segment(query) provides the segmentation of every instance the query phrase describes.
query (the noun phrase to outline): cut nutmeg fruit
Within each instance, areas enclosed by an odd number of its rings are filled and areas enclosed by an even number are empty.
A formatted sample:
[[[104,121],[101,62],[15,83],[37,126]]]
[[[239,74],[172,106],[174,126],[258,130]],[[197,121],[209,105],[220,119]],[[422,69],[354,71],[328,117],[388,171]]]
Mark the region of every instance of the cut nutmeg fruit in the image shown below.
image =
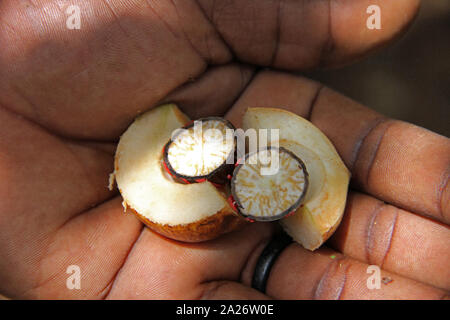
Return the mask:
[[[250,220],[259,221],[273,221],[278,220],[294,212],[300,206],[308,187],[308,175],[305,165],[296,155],[284,148],[279,148],[271,146],[246,155],[244,159],[238,163],[233,173],[233,177],[231,181],[231,190],[236,209],[241,215]]]
[[[309,250],[314,250],[330,237],[341,221],[345,206],[350,174],[332,144],[324,134],[310,122],[288,111],[271,108],[249,108],[243,116],[242,129],[278,129],[277,147],[272,139],[272,145],[257,152],[248,154],[244,162],[237,164],[235,168],[230,159],[236,155],[236,140],[223,139],[223,132],[233,128],[230,123],[220,118],[204,118],[201,125],[202,130],[215,129],[205,135],[196,134],[193,126],[186,126],[190,121],[174,104],[159,106],[143,114],[136,119],[121,137],[115,156],[115,168],[111,181],[115,180],[123,199],[124,207],[132,212],[150,228],[170,238],[188,242],[196,242],[212,239],[245,225],[247,219],[262,221],[271,221],[279,219],[281,225],[292,238]],[[231,199],[228,186],[217,187],[213,182],[222,184],[230,168],[235,170],[231,179]],[[279,170],[270,176],[272,165],[273,155],[278,155]],[[206,149],[197,155],[195,139]],[[253,165],[250,161],[253,156],[263,163]],[[259,169],[269,170],[269,175],[257,173]]]
[[[280,220],[280,223],[285,230],[294,240],[303,245],[306,249],[313,250],[321,246],[324,241],[328,239],[340,223],[345,207],[350,174],[333,145],[325,135],[309,121],[295,114],[282,109],[268,108],[249,108],[244,115],[242,124],[243,130],[252,129],[272,129],[279,130],[279,146],[286,148],[303,160],[309,175],[309,186],[302,204],[293,215]]]
[[[228,121],[222,118],[216,117],[198,119],[191,124],[177,131],[164,148],[163,153],[163,157],[164,165],[168,172],[177,180],[186,183],[192,183],[208,181],[218,184],[223,184],[227,183],[227,175],[233,171],[236,146],[234,135],[234,126]]]
[[[158,107],[143,114],[135,120],[120,138],[115,157],[115,170],[113,174],[122,197],[124,206],[128,211],[132,212],[149,227],[159,233],[170,238],[187,242],[197,242],[212,239],[242,226],[246,223],[245,219],[237,215],[227,201],[227,195],[208,181],[203,183],[187,184],[177,183],[165,170],[163,166],[163,147],[171,137],[174,131],[186,125],[190,120],[173,104]]]

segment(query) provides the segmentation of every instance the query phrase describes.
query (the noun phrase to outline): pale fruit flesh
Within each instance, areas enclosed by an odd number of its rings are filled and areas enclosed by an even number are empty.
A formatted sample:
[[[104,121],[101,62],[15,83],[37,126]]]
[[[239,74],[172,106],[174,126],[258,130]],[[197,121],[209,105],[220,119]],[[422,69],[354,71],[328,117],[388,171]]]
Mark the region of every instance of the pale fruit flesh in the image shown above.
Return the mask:
[[[340,222],[344,211],[350,178],[350,174],[333,145],[325,135],[316,127],[312,123],[301,117],[285,110],[272,108],[249,108],[244,115],[242,126],[245,131],[250,128],[257,129],[279,129],[279,145],[291,151],[304,161],[307,170],[309,174],[309,187],[302,206],[292,215],[279,221],[290,236],[309,250],[315,250],[332,234]]]
[[[152,229],[174,239],[185,241],[202,241],[214,238],[239,226],[241,222],[228,203],[225,195],[209,182],[194,184],[181,184],[174,181],[163,168],[162,161],[162,149],[170,138],[174,130],[184,126],[189,120],[174,104],[168,104],[151,110],[137,118],[121,137],[116,153],[114,175],[120,192],[124,200],[124,204]]]

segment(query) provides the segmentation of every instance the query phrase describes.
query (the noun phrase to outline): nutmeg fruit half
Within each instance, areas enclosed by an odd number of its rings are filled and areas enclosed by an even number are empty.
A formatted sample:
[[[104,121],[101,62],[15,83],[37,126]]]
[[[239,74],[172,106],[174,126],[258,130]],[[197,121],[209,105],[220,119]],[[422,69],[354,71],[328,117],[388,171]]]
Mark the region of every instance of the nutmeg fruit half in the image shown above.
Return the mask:
[[[200,183],[187,184],[179,183],[164,169],[163,150],[175,131],[190,122],[189,118],[185,115],[173,104],[167,104],[148,111],[137,118],[124,133],[120,138],[115,157],[115,169],[113,175],[123,199],[124,207],[135,214],[139,219],[156,232],[173,239],[188,242],[197,242],[212,239],[237,228],[245,224],[245,220],[237,215],[227,201],[226,190],[217,187],[208,181]]]
[[[303,160],[309,176],[309,186],[302,204],[294,214],[280,220],[280,223],[284,229],[294,240],[303,245],[306,249],[313,250],[321,246],[324,241],[328,239],[338,226],[344,213],[350,177],[350,173],[341,159],[334,146],[325,135],[309,121],[295,114],[282,109],[270,108],[250,108],[244,113],[242,125],[243,129],[272,129],[279,130],[279,146],[283,147],[290,151]]]

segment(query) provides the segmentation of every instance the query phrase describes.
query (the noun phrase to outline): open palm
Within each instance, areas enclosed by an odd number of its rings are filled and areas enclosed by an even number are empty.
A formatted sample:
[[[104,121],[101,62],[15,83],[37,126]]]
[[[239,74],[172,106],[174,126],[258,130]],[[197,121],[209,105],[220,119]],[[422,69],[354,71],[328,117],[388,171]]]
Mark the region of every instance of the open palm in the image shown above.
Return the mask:
[[[347,63],[388,42],[403,31],[415,15],[419,3],[414,0],[296,1],[126,0],[57,1],[47,0],[23,1],[3,0],[0,4],[0,292],[11,298],[267,298],[441,298],[450,288],[450,232],[447,225],[450,221],[448,181],[450,157],[450,144],[448,139],[412,125],[388,119],[310,80],[290,74],[268,70],[256,71],[253,66],[264,66],[287,70],[296,70]],[[343,223],[326,247],[311,253],[294,244],[286,249],[275,264],[268,283],[267,296],[249,287],[255,260],[275,230],[273,224],[256,223],[216,240],[200,244],[183,244],[163,238],[147,229],[132,215],[123,213],[120,195],[108,190],[108,174],[112,172],[114,149],[120,135],[137,115],[165,101],[173,101],[192,118],[209,115],[227,115],[237,126],[244,108],[251,106],[284,107],[310,119],[330,137],[353,175],[353,189],[365,193],[350,192]],[[378,290],[369,290],[366,285],[368,263],[383,267],[383,277],[395,280]],[[374,2],[382,8],[383,29],[373,31],[366,28],[366,8]],[[81,30],[67,30],[65,8],[75,4],[81,8]],[[81,269],[81,290],[69,290],[66,286],[67,268],[75,264]]]

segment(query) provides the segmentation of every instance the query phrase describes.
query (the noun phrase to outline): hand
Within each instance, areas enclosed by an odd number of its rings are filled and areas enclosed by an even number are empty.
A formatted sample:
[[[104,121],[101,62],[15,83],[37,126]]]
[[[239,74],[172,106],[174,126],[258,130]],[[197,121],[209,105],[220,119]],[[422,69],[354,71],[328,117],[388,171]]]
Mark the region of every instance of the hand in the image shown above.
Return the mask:
[[[67,30],[65,8],[56,1],[26,1],[4,0],[0,6],[0,292],[11,298],[215,298],[270,298],[293,299],[324,298],[442,298],[450,288],[450,231],[449,186],[450,141],[446,138],[403,122],[390,120],[310,80],[286,73],[267,70],[256,72],[254,67],[236,62],[293,70],[347,63],[392,40],[406,28],[417,12],[418,0],[313,1],[166,1],[69,1],[81,7],[81,30]],[[123,213],[120,195],[107,189],[108,174],[112,172],[114,149],[120,135],[136,115],[165,101],[174,101],[191,117],[226,114],[238,126],[241,113],[247,106],[281,106],[308,118],[328,135],[354,176],[343,223],[326,247],[310,253],[294,243],[284,250],[272,270],[265,295],[249,287],[255,261],[274,231],[274,224],[256,223],[210,242],[198,244],[185,244],[165,239],[146,228],[132,215]],[[366,29],[366,8],[374,2],[382,6],[383,28],[375,31]],[[368,264],[380,265],[386,283],[378,290],[369,290],[366,286]],[[81,290],[68,290],[66,268],[77,264],[81,271]]]

